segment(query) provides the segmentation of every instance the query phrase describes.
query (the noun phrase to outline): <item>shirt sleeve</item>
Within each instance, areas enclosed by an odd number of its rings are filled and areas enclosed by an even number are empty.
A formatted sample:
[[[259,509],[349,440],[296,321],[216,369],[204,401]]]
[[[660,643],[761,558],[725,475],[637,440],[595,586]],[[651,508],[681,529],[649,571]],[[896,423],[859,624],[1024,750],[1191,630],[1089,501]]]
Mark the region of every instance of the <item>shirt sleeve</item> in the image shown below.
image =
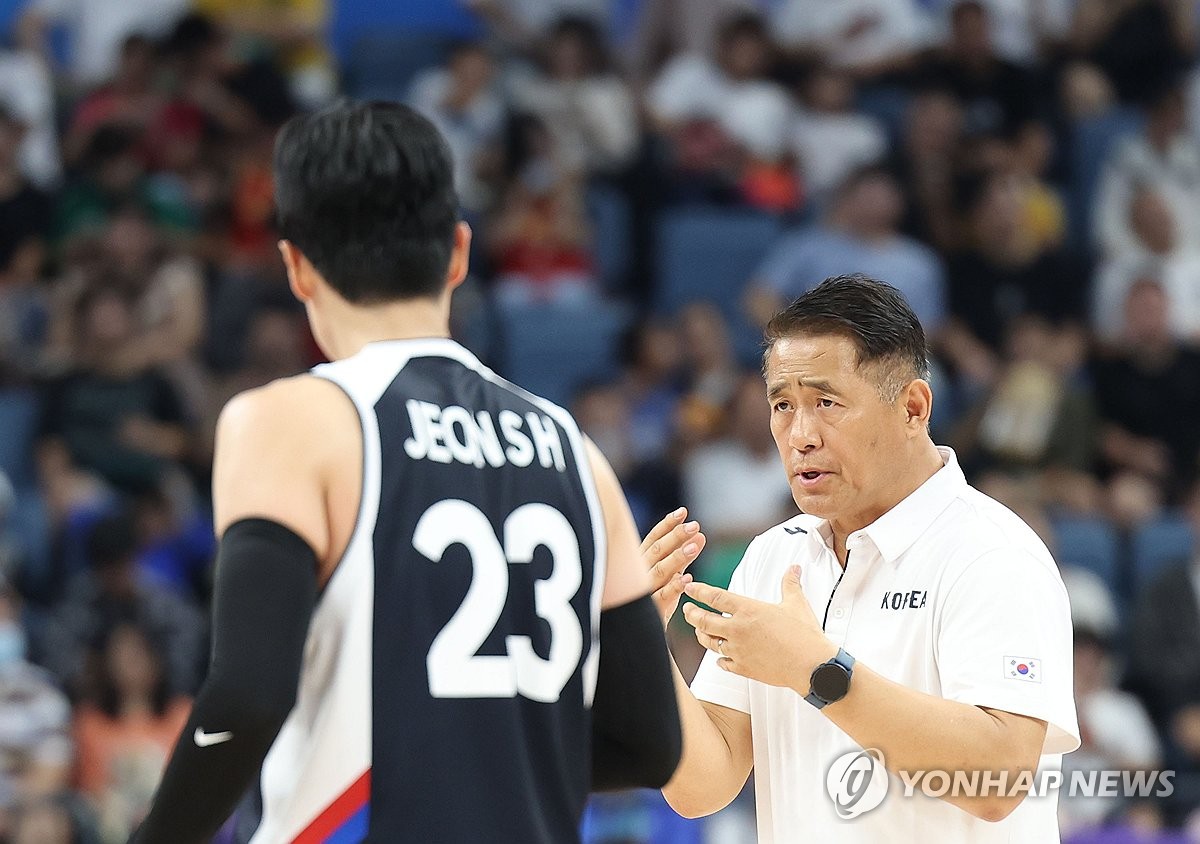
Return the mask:
[[[1043,754],[1071,752],[1080,744],[1073,690],[1073,646],[1069,603],[1066,590],[1056,570],[1023,550],[988,552],[968,565],[952,585],[941,608],[936,644],[936,660],[944,698],[1036,718],[1048,722]]]
[[[726,671],[717,665],[718,655],[707,650],[691,685],[691,690],[698,700],[723,706],[750,715],[749,679]],[[736,594],[752,597],[747,586],[747,574],[748,562],[754,557],[758,540],[754,540],[731,576],[729,591]]]

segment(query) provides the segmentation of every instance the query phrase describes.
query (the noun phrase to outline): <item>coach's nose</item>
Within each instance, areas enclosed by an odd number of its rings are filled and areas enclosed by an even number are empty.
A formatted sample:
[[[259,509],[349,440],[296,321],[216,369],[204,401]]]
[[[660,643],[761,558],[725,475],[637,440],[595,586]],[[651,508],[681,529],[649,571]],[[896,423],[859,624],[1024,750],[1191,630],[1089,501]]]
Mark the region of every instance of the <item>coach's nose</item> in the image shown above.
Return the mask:
[[[788,443],[791,448],[802,453],[807,453],[821,446],[821,442],[815,412],[801,408],[794,412],[791,425],[788,434]]]

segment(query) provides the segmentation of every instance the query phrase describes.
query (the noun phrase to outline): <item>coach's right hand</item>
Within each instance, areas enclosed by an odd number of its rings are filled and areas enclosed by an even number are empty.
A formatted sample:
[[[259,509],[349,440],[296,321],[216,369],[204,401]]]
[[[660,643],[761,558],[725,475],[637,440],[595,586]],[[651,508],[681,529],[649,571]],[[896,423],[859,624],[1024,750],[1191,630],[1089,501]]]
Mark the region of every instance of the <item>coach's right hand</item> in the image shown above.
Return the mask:
[[[698,557],[706,542],[706,536],[700,531],[698,521],[685,522],[688,510],[682,507],[666,516],[652,528],[641,544],[642,557],[651,577],[654,600],[665,627],[675,611],[684,588],[693,578],[684,571]]]

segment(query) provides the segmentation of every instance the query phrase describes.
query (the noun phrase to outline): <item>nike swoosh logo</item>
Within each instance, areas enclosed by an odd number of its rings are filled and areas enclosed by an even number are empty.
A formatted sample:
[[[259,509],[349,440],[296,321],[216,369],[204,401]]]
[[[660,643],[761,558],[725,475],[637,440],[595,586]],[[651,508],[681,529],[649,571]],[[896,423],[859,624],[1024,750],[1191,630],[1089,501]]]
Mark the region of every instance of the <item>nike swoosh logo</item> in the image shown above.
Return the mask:
[[[207,733],[201,728],[197,727],[194,733],[193,737],[195,744],[199,747],[206,747],[222,743],[228,741],[233,738],[233,733],[229,731]]]

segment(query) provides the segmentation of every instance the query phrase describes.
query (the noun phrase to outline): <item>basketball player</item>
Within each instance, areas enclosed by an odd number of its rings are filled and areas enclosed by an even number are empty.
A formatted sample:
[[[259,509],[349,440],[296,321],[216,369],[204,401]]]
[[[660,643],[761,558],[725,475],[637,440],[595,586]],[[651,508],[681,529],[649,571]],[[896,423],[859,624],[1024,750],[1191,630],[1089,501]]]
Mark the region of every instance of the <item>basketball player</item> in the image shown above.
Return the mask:
[[[682,751],[666,647],[629,509],[611,469],[565,411],[497,377],[447,334],[450,296],[466,275],[470,229],[458,220],[447,145],[428,121],[403,105],[341,104],[284,126],[275,153],[276,197],[287,277],[330,364],[236,397],[219,418],[214,469],[215,523],[221,540],[216,572],[212,665],[137,842],[207,842],[241,802],[232,825],[237,842],[573,842],[589,788],[665,785]]]

